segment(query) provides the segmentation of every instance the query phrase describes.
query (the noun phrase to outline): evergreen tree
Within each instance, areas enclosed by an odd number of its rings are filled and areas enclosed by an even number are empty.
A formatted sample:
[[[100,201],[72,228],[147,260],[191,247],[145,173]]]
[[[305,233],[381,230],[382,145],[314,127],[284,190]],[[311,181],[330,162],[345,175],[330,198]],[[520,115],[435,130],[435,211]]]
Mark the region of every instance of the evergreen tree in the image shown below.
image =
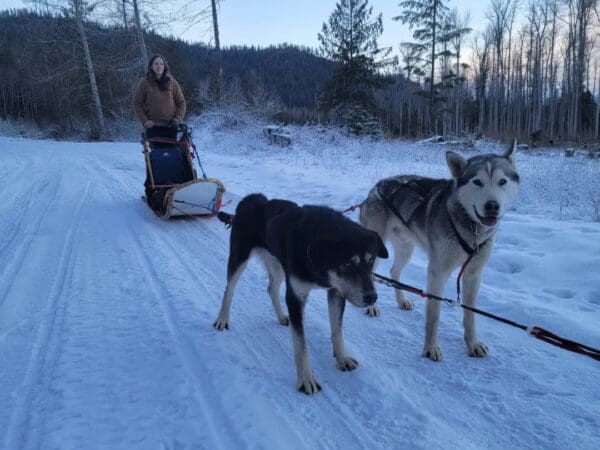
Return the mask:
[[[383,50],[378,47],[377,40],[383,32],[382,14],[372,18],[373,12],[367,0],[339,0],[327,23],[324,23],[319,37],[321,54],[339,64],[333,76],[320,93],[319,104],[320,108],[329,111],[333,110],[341,121],[357,133],[372,133],[377,109],[373,89],[382,85],[382,80],[375,72],[393,61],[385,58],[392,49]]]
[[[413,38],[418,41],[429,54],[429,58],[427,65],[430,74],[428,79],[429,85],[429,118],[430,122],[428,127],[430,132],[435,131],[435,126],[437,118],[436,105],[440,98],[435,85],[435,62],[439,55],[436,52],[436,46],[438,45],[442,31],[442,25],[444,17],[448,14],[448,9],[445,5],[446,0],[404,0],[398,5],[404,9],[401,14],[393,19],[409,25],[410,29],[414,29]]]

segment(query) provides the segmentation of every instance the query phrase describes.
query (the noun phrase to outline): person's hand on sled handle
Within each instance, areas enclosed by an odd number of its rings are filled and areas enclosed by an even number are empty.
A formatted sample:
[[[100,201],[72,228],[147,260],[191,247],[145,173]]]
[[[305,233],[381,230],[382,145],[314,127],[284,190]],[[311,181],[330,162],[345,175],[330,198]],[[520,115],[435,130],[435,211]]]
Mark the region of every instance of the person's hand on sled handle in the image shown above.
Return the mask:
[[[143,125],[146,129],[148,129],[153,128],[155,124],[154,123],[152,120],[146,120]]]
[[[180,121],[178,118],[174,117],[169,123],[169,127],[178,129],[181,122]]]

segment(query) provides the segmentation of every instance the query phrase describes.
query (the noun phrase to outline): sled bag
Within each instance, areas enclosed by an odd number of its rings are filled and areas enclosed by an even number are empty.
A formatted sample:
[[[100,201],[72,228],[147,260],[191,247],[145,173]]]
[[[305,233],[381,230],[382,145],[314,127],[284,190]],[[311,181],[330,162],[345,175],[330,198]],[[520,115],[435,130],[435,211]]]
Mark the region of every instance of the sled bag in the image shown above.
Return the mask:
[[[180,184],[189,181],[193,179],[186,169],[188,165],[182,150],[178,147],[169,147],[165,148],[155,148],[149,153],[155,185],[163,185]]]

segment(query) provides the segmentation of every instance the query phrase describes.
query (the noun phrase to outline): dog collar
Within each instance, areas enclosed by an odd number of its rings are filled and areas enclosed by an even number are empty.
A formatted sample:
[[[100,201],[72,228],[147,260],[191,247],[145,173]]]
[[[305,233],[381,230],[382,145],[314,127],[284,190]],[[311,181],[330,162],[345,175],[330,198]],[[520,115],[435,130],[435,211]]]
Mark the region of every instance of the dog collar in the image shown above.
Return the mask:
[[[450,211],[448,211],[449,221],[462,249],[471,257],[482,247],[488,242],[489,238],[485,240],[485,241],[478,245],[476,241],[477,239],[477,234],[474,232],[475,236],[474,247],[476,248],[471,247],[463,238],[458,231],[453,219]],[[475,228],[477,225],[471,220],[472,228]]]

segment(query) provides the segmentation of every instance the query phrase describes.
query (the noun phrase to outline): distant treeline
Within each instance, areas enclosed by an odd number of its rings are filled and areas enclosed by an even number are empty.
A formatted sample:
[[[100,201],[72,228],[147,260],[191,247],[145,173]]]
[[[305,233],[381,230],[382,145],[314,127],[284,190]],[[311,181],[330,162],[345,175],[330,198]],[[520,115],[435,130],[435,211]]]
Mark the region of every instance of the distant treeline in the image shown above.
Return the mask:
[[[70,18],[42,15],[23,10],[0,12],[0,119],[31,120],[43,127],[51,126],[68,135],[77,122],[91,120],[94,114],[89,80],[76,23]],[[315,102],[317,89],[331,77],[335,64],[314,54],[310,49],[287,45],[266,48],[246,47],[230,47],[222,50],[222,62],[225,81],[234,81],[242,92],[251,91],[259,84],[282,101],[283,115],[290,119],[307,120],[316,117]],[[84,22],[104,118],[117,120],[133,118],[132,93],[137,81],[144,75],[145,69],[141,63],[134,30],[100,25],[93,22]],[[212,49],[202,44],[190,44],[179,39],[165,37],[152,33],[145,33],[145,40],[149,53],[161,53],[167,58],[171,71],[183,87],[188,103],[188,112],[197,113],[203,108],[202,85],[206,86],[213,66],[214,56]]]
[[[580,143],[600,140],[600,60],[597,6],[600,0],[542,0],[528,3],[527,14],[517,20],[518,14],[526,10],[518,0],[491,0],[486,30],[466,40],[471,32],[466,19],[442,7],[444,0],[405,2],[402,11],[420,39],[400,45],[400,59],[383,70],[370,63],[358,68],[358,61],[372,62],[359,39],[375,42],[383,26],[366,34],[355,31],[377,23],[364,18],[362,24],[350,10],[367,11],[368,0],[337,2],[336,9],[347,13],[330,22],[330,59],[322,58],[311,49],[289,45],[265,48],[245,47],[222,48],[221,55],[212,47],[158,35],[132,19],[131,2],[106,2],[123,6],[123,19],[92,14],[85,1],[64,0],[62,9],[51,8],[48,2],[40,2],[39,10],[54,11],[54,15],[20,11],[0,11],[0,119],[30,120],[60,136],[66,136],[87,127],[91,138],[103,138],[111,130],[104,122],[120,123],[133,119],[132,90],[145,72],[145,62],[152,53],[163,54],[185,93],[190,113],[198,113],[205,108],[237,108],[263,118],[295,123],[326,122],[349,125],[358,132],[412,137],[433,134],[461,136],[470,133],[508,140],[514,138],[534,144]],[[426,15],[432,11],[428,4],[441,8],[434,21]],[[420,26],[431,28],[431,32],[419,33]],[[356,23],[350,23],[342,17],[352,17]],[[380,54],[373,43],[372,54]]]

